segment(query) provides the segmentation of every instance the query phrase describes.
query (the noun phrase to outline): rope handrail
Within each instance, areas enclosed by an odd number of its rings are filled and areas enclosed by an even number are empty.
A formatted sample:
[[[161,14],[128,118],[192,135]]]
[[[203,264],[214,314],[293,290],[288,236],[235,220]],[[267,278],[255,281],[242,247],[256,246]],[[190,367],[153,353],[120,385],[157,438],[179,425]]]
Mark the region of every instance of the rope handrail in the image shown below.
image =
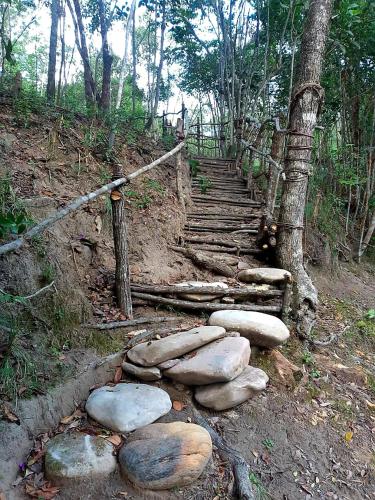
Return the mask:
[[[94,191],[76,198],[64,207],[58,210],[51,215],[34,226],[25,233],[21,237],[0,246],[0,255],[3,255],[20,248],[29,240],[38,234],[44,231],[56,222],[62,219],[82,206],[88,203],[102,195],[113,190],[115,188],[128,183],[137,177],[145,173],[179,152],[185,145],[185,141],[182,141],[171,150],[158,159],[128,175],[115,180],[105,185]]]

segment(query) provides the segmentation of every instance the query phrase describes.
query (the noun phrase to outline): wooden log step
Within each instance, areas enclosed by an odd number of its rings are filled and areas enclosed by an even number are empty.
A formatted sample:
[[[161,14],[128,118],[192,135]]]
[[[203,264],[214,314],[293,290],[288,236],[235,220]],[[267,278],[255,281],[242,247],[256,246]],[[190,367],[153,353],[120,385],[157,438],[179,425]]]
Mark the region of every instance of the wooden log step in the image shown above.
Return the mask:
[[[231,234],[240,230],[226,230],[222,229],[206,228],[200,228],[196,227],[196,228],[185,227],[185,231],[189,232],[193,232],[202,233],[200,232],[209,233],[226,233]],[[258,230],[256,229],[248,229],[244,230],[240,231],[246,231],[246,234],[258,234]]]
[[[237,215],[209,214],[196,213],[198,214],[187,213],[187,219],[211,220],[226,221],[224,220],[233,221],[241,221],[245,222],[249,219],[261,218],[261,214],[253,214],[253,213],[245,215],[241,215],[235,216]]]
[[[226,231],[230,232],[244,229],[255,230],[258,232],[258,227],[253,225],[245,224],[213,224],[207,225],[201,224],[187,223],[189,224],[185,224],[185,228],[190,229],[210,229]]]
[[[215,253],[223,253],[223,252],[236,255],[258,255],[262,254],[262,250],[254,248],[250,248],[236,247],[231,248],[217,247],[195,243],[193,242],[192,247],[203,251]],[[197,247],[194,245],[200,245]]]
[[[236,198],[233,199],[227,198],[212,197],[207,195],[205,197],[204,195],[200,196],[194,195],[190,197],[194,201],[200,204],[211,205],[215,202],[219,205],[222,204],[237,206],[242,207],[260,207],[260,203],[246,199],[242,199]]]
[[[278,288],[274,287],[265,290],[253,285],[244,286],[235,288],[235,287],[225,289],[225,288],[214,287],[209,285],[200,287],[196,286],[166,285],[141,284],[137,283],[131,285],[131,290],[138,292],[162,294],[190,294],[205,295],[230,296],[242,298],[251,297],[269,298],[276,297],[282,297],[284,292]]]
[[[244,242],[233,239],[230,240],[201,238],[192,236],[188,236],[183,239],[186,242],[191,243],[211,245],[226,247],[232,248],[235,246],[238,248],[243,248],[247,250],[255,249],[255,248],[244,244]]]
[[[168,298],[145,293],[137,292],[132,292],[132,297],[137,298],[151,302],[162,304],[175,306],[183,309],[215,311],[222,310],[232,310],[253,311],[278,314],[282,309],[282,304],[272,305],[244,304],[230,304],[210,302],[196,302],[184,300]]]
[[[194,199],[206,201],[228,202],[233,202],[238,201],[242,203],[245,203],[251,206],[260,207],[262,203],[245,199],[236,199],[224,197],[205,195],[195,195],[191,197]]]
[[[214,184],[210,183],[208,185],[208,189],[212,189],[225,191],[229,191],[233,190],[242,192],[247,194],[250,192],[243,186],[244,185],[240,186],[222,185],[218,186]],[[198,183],[193,183],[192,186],[193,189],[200,189],[202,184]]]

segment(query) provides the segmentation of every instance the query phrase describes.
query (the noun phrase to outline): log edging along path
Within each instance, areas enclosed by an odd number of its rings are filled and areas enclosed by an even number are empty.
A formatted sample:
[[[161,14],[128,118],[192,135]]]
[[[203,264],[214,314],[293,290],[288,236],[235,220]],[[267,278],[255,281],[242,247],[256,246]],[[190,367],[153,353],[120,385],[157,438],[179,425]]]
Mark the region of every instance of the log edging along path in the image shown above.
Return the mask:
[[[158,159],[128,175],[113,181],[92,192],[81,196],[73,200],[64,207],[58,210],[54,213],[34,226],[18,239],[9,242],[0,246],[0,255],[3,255],[21,248],[26,242],[52,225],[91,201],[106,193],[111,191],[115,188],[126,184],[135,178],[145,173],[179,152],[184,146],[186,142],[181,142],[173,149]]]

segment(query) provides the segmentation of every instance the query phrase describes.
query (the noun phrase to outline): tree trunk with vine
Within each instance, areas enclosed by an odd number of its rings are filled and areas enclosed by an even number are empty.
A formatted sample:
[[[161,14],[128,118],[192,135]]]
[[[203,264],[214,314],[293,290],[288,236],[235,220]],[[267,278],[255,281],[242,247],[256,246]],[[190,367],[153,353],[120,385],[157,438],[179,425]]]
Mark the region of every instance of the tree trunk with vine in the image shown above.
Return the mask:
[[[320,84],[323,59],[333,1],[329,0],[311,0],[303,33],[296,82],[293,88],[289,117],[287,147],[285,161],[285,174],[278,227],[279,231],[277,252],[280,265],[292,273],[293,279],[293,312],[295,317],[298,336],[308,337],[314,324],[317,304],[317,291],[305,269],[303,255],[303,242],[304,214],[308,182],[308,178],[311,172],[311,152],[313,140],[313,135],[323,98],[323,90]]]

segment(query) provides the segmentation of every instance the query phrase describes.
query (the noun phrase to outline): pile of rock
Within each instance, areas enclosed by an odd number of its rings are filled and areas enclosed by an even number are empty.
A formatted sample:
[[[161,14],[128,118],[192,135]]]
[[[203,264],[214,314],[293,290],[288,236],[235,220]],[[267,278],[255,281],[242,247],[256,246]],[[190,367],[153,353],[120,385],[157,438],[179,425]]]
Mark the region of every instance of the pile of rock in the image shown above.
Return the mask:
[[[98,388],[91,393],[86,404],[87,413],[102,426],[122,434],[135,431],[126,437],[125,443],[119,451],[117,462],[112,444],[102,438],[78,433],[58,435],[49,442],[45,460],[46,476],[57,484],[80,478],[107,476],[117,469],[117,463],[123,476],[142,488],[158,490],[184,486],[194,481],[202,474],[212,454],[212,444],[209,432],[197,425],[183,422],[153,423],[171,410],[172,404],[167,392],[158,387],[136,383],[120,383],[115,385]],[[146,381],[155,381],[165,376],[177,382],[195,387],[195,398],[203,406],[217,410],[224,410],[240,404],[265,389],[268,379],[267,374],[260,369],[249,366],[251,351],[250,345],[273,347],[286,341],[289,335],[288,329],[279,319],[262,313],[227,310],[213,313],[209,319],[209,325],[171,335],[165,338],[137,345],[128,351],[126,360],[123,364],[123,371]]]
[[[198,402],[204,406],[218,410],[231,408],[254,396],[266,388],[268,377],[262,370],[248,366],[251,352],[250,345],[272,348],[285,342],[289,336],[289,331],[279,318],[260,313],[232,310],[214,312],[209,319],[209,325],[178,333],[162,339],[137,345],[127,353],[127,359],[123,364],[123,371],[146,381],[161,379],[162,375],[182,384],[196,386],[195,395]]]

